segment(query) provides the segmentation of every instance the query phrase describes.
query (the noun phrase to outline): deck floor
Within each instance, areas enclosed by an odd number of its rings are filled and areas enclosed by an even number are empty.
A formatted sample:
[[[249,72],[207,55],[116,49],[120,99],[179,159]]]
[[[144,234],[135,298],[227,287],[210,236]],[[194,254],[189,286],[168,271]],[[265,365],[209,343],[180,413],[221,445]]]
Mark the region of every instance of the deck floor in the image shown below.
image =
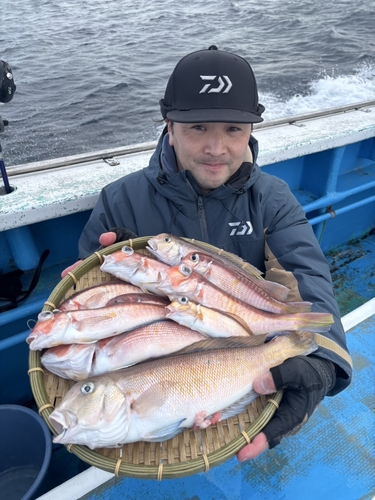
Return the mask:
[[[342,316],[357,308],[375,296],[375,230],[366,236],[366,237],[351,243],[327,254],[326,257],[330,267],[335,293],[336,299],[339,305]]]

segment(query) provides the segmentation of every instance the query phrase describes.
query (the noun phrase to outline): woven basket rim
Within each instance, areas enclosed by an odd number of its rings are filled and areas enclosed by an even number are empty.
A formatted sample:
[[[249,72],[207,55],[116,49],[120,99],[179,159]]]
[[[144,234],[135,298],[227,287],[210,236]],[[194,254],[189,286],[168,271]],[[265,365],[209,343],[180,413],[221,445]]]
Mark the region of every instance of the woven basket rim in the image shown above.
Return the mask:
[[[124,476],[142,479],[169,479],[187,476],[201,472],[207,471],[211,468],[218,465],[231,458],[244,446],[250,442],[260,432],[273,416],[282,399],[282,390],[265,398],[267,401],[260,415],[247,428],[242,430],[238,436],[223,447],[208,454],[203,454],[196,458],[173,464],[162,462],[158,465],[135,464],[118,459],[103,456],[102,454],[83,445],[67,445],[68,451],[73,453],[88,464],[119,476]],[[92,254],[63,278],[56,286],[45,303],[42,311],[51,311],[58,307],[66,293],[86,274],[96,267],[100,266],[103,261],[103,256],[119,250],[125,245],[131,246],[135,250],[143,250],[151,236],[122,241]],[[35,351],[29,350],[29,375],[32,392],[40,414],[53,434],[58,435],[48,418],[54,409],[50,401],[45,385],[45,373],[49,373],[41,364],[41,351]],[[218,249],[208,244],[202,244],[209,249]]]

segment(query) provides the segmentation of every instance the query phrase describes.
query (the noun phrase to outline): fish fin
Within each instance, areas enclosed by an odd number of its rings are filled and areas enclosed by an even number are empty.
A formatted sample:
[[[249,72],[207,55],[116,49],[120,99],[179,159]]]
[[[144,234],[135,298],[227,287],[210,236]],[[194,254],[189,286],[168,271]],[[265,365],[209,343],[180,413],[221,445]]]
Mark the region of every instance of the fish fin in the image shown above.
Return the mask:
[[[254,280],[250,275],[249,279],[254,282],[263,290],[277,300],[282,301],[286,301],[290,290],[289,288],[283,285],[276,282],[265,280]]]
[[[169,392],[176,383],[169,381],[165,381],[154,384],[145,391],[133,402],[131,406],[132,410],[136,412],[139,416],[144,417],[152,415],[153,412],[162,406],[165,402],[167,398]]]
[[[241,336],[226,337],[220,338],[211,338],[206,340],[202,340],[194,343],[174,353],[169,354],[168,356],[172,356],[208,350],[224,349],[229,348],[245,348],[257,346],[263,344],[269,334],[268,333],[263,335]]]
[[[272,340],[273,338],[278,337],[285,336],[289,336],[294,333],[292,332],[294,331],[280,331],[276,332],[273,332],[269,333],[265,341],[265,343],[266,343]]]
[[[146,434],[142,438],[142,440],[151,442],[155,441],[157,442],[166,440],[171,439],[185,429],[179,426],[186,420],[185,418],[181,420],[173,423],[165,427],[158,429]]]
[[[221,314],[225,314],[230,317],[236,321],[248,332],[249,332],[249,335],[253,335],[253,333],[248,323],[247,323],[240,317],[236,315],[229,312],[225,312],[218,310]]]
[[[225,420],[231,417],[239,414],[243,412],[250,403],[256,399],[259,395],[255,391],[251,390],[247,394],[237,401],[231,405],[222,410],[221,411],[221,420]]]
[[[305,301],[302,301],[298,302],[285,302],[285,305],[288,309],[290,313],[296,313],[307,312],[307,313],[311,312],[312,304],[311,302]]]

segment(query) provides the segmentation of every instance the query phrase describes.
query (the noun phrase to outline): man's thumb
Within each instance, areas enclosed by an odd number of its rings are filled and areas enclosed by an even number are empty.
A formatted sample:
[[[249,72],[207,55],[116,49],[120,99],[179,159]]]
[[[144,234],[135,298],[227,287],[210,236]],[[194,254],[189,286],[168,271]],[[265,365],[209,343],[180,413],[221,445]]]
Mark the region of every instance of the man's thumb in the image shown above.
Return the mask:
[[[276,389],[274,381],[271,372],[265,373],[267,374],[262,375],[254,380],[253,385],[253,389],[259,394],[271,394],[277,391],[276,390]]]

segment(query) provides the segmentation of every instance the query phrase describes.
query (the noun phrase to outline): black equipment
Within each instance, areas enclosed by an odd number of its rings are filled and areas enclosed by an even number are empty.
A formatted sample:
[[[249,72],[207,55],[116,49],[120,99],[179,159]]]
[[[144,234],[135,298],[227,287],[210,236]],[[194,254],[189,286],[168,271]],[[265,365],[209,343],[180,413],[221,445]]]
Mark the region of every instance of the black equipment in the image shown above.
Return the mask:
[[[7,103],[11,101],[16,90],[16,86],[14,80],[12,71],[10,65],[4,61],[0,60],[0,102]]]

